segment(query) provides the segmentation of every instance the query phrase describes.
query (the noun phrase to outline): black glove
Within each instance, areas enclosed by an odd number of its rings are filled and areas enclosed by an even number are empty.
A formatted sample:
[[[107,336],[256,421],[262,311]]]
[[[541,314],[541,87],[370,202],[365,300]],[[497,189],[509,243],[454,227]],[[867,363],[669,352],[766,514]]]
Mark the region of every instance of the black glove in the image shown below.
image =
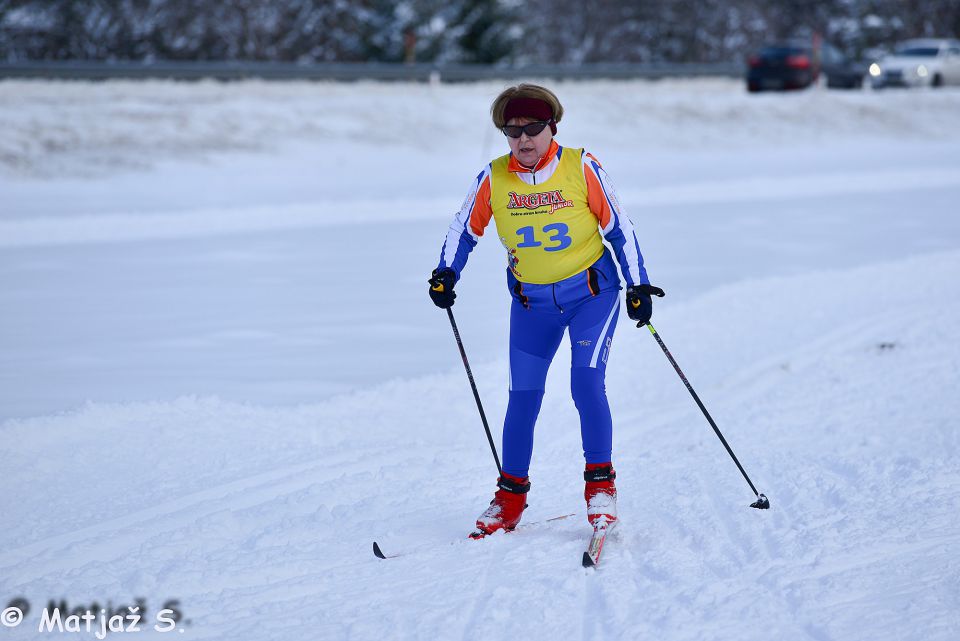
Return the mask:
[[[454,271],[449,268],[442,268],[444,269],[434,270],[431,277],[428,281],[430,285],[429,294],[432,300],[437,307],[444,309],[451,308],[457,295],[454,291],[454,286],[456,282],[456,276]]]
[[[630,319],[638,321],[638,327],[642,326],[649,322],[652,314],[652,302],[651,295],[655,295],[659,297],[665,296],[665,292],[658,287],[647,284],[629,286],[626,291],[627,312]]]

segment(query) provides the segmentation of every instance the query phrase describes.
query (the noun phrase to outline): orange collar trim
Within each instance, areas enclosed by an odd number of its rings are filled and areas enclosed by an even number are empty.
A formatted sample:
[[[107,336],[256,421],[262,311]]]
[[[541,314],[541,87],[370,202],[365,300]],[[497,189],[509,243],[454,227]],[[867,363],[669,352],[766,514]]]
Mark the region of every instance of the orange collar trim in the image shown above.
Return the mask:
[[[522,165],[511,153],[508,163],[507,170],[516,173],[535,173],[551,162],[557,154],[559,150],[559,144],[553,139],[547,152],[539,161],[533,169],[528,168]]]

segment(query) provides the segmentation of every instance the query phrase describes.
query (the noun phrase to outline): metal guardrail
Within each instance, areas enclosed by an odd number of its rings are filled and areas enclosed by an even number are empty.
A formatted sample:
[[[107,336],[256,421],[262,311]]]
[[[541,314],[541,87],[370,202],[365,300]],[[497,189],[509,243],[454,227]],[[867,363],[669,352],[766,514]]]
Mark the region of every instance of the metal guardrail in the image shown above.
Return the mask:
[[[464,82],[495,79],[512,81],[527,78],[578,79],[622,79],[712,76],[717,77],[741,77],[744,66],[736,63],[673,63],[542,65],[515,67],[483,65],[459,65],[352,63],[204,62],[148,62],[56,61],[27,61],[0,64],[0,78],[32,78],[94,80],[127,78],[132,79],[161,78],[183,80],[215,79],[220,80],[239,80],[251,78],[270,80],[328,80],[337,81],[382,80],[433,82]]]

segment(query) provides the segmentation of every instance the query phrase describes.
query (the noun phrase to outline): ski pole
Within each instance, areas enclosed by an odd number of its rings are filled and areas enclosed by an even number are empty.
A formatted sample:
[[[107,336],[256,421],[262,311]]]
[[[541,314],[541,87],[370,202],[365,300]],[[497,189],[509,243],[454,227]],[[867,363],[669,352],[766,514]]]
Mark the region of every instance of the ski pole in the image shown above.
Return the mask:
[[[694,390],[665,344],[653,326],[647,321],[647,327],[672,365],[711,426],[757,498],[749,507],[760,509],[768,509],[770,506],[768,498],[757,490],[702,402]]]
[[[486,434],[498,471],[498,476],[502,477],[502,471],[500,462],[494,442],[481,402],[477,388],[464,348],[451,308],[447,307],[446,309],[461,356],[473,393]]]

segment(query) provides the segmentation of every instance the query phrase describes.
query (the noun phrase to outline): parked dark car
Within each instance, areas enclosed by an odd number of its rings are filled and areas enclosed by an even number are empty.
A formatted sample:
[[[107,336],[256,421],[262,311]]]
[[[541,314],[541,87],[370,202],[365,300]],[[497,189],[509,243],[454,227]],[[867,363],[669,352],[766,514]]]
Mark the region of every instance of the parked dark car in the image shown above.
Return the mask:
[[[863,62],[850,59],[837,49],[829,44],[824,44],[822,48],[821,65],[821,71],[826,77],[827,88],[857,89],[862,88],[868,73],[869,62]]]
[[[767,90],[780,90],[803,89],[815,83],[822,72],[827,77],[827,86],[833,88],[861,88],[866,71],[859,64],[849,61],[840,51],[828,44],[816,45],[801,41],[790,41],[765,46],[748,58],[747,87],[750,92],[757,92]]]

